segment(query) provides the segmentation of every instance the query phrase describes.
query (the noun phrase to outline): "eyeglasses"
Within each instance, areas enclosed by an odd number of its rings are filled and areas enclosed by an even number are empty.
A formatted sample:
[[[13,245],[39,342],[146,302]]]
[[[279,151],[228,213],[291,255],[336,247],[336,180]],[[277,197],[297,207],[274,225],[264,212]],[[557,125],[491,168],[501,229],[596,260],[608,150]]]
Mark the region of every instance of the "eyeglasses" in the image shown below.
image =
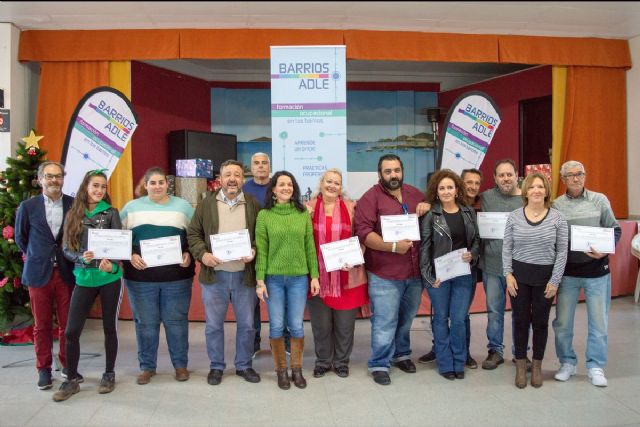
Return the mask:
[[[44,174],[44,178],[47,180],[51,180],[55,179],[59,180],[63,178],[64,175],[62,174]]]
[[[570,179],[575,178],[582,179],[585,175],[585,173],[583,172],[579,172],[577,173],[568,173],[564,175],[565,180],[566,179]]]

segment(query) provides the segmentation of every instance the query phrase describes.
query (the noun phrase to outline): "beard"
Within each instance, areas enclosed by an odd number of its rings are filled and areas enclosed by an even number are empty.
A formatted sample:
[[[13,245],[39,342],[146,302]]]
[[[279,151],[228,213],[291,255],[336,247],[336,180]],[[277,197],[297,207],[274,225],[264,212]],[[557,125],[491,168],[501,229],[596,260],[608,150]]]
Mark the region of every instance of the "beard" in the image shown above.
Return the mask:
[[[401,187],[403,183],[403,179],[393,178],[389,179],[388,181],[383,178],[380,179],[382,185],[388,190],[392,191],[396,190]]]

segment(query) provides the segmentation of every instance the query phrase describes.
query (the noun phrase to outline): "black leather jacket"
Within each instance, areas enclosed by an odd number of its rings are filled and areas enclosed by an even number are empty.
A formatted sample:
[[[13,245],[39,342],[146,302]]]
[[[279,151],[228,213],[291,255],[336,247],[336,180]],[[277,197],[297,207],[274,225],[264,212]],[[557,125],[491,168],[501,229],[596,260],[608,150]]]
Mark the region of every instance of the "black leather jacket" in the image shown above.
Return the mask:
[[[85,216],[83,219],[83,228],[79,250],[75,251],[68,247],[65,242],[63,250],[65,257],[74,263],[74,268],[98,268],[100,263],[101,259],[94,259],[90,264],[85,264],[82,259],[83,253],[88,249],[88,229],[121,229],[122,227],[118,209],[111,207],[110,208],[95,215],[90,218]]]
[[[452,244],[451,233],[444,217],[441,204],[437,202],[432,205],[430,211],[422,217],[420,228],[421,228],[421,249],[420,268],[424,286],[431,287],[436,280],[433,259],[444,255],[452,251]],[[480,238],[474,209],[465,205],[458,205],[461,211],[466,231],[466,235],[467,247],[473,258],[471,265],[473,266],[477,264],[479,258]]]

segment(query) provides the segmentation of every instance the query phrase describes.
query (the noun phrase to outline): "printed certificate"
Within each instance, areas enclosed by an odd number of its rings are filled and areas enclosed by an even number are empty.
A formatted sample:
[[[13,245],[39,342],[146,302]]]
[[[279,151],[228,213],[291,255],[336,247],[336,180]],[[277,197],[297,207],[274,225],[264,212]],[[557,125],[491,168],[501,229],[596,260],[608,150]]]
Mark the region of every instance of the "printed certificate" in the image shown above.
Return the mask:
[[[503,239],[504,235],[505,227],[509,212],[477,212],[477,219],[480,237],[487,239]]]
[[[99,259],[106,258],[112,260],[131,260],[132,234],[131,230],[107,229],[89,229],[88,238],[88,251],[94,252],[94,259]]]
[[[364,264],[364,261],[358,237],[352,237],[350,238],[320,245],[320,247],[325,265],[326,270],[329,272],[339,270],[346,265],[352,266]]]
[[[464,262],[462,259],[462,254],[468,251],[466,248],[462,248],[442,256],[434,259],[434,265],[436,274],[436,278],[441,280],[441,282],[457,277],[469,274],[471,274],[470,263]]]
[[[251,246],[250,237],[248,229],[244,229],[237,231],[210,235],[211,247],[213,255],[217,258],[224,262],[236,260],[239,260],[244,257],[251,257]]]
[[[417,214],[403,214],[401,215],[386,215],[380,216],[382,236],[384,242],[396,242],[407,239],[414,241],[420,241],[420,233],[418,223],[418,218]]]
[[[571,251],[591,252],[592,248],[601,253],[611,254],[615,253],[615,237],[613,228],[606,228],[586,226],[572,225],[571,228]]]
[[[165,237],[145,240],[141,240],[140,243],[141,255],[148,267],[153,267],[167,265],[182,264],[182,250],[180,236],[169,236]]]

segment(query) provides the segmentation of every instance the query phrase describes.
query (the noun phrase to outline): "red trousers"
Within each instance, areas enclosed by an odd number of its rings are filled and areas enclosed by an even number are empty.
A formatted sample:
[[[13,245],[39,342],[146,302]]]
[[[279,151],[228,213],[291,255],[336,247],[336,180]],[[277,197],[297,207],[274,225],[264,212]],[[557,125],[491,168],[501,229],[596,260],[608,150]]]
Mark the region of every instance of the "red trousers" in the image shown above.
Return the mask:
[[[59,334],[59,357],[61,365],[66,366],[64,332],[66,327],[70,302],[72,287],[64,282],[61,277],[58,268],[54,268],[51,278],[45,286],[37,288],[29,287],[29,291],[31,307],[34,318],[34,342],[36,357],[36,366],[37,370],[46,369],[51,369],[52,363],[53,333],[53,312],[55,303]]]

